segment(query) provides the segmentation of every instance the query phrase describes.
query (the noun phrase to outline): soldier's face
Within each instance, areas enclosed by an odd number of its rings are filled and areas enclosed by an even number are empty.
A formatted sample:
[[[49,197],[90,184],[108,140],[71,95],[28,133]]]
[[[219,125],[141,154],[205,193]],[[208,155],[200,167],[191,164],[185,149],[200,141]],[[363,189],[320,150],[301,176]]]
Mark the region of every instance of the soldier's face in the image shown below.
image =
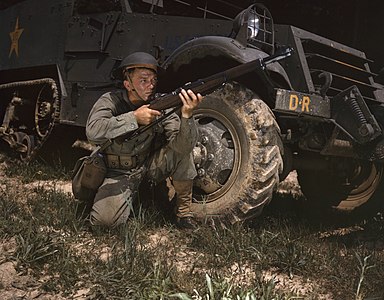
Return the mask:
[[[124,84],[128,91],[129,98],[132,100],[138,97],[135,92],[139,95],[142,100],[147,101],[155,92],[156,87],[157,83],[157,76],[155,72],[149,69],[140,68],[136,68],[130,75],[131,81],[125,80]]]

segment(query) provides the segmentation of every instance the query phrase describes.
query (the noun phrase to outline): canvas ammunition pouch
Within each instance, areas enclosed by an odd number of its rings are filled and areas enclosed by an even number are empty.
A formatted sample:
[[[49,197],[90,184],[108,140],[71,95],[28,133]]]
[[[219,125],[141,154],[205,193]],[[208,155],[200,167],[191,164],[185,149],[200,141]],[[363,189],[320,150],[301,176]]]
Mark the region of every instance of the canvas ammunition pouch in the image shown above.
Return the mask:
[[[145,156],[139,156],[119,155],[105,154],[105,161],[108,168],[117,169],[130,170],[142,165],[145,159]]]

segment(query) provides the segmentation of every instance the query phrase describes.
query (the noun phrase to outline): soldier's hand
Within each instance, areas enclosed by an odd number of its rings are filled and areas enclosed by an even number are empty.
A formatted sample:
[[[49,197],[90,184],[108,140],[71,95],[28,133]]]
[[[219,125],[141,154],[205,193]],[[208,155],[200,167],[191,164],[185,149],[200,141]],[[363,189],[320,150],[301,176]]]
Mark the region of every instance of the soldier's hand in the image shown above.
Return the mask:
[[[183,105],[181,109],[181,113],[184,118],[190,118],[192,115],[193,111],[203,99],[202,95],[198,94],[196,94],[191,90],[187,90],[182,89],[180,94],[179,95],[180,98],[183,103]]]
[[[134,111],[134,114],[139,125],[147,125],[154,121],[156,117],[161,115],[161,113],[159,111],[155,110],[149,108],[149,104],[148,104],[140,107]]]

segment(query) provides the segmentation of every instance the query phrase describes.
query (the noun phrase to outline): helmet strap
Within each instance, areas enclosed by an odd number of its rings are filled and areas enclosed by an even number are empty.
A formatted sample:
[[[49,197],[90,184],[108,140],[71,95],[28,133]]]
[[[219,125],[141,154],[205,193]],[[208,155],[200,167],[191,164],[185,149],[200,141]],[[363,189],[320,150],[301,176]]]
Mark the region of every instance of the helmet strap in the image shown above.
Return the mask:
[[[136,90],[135,86],[134,86],[133,82],[130,77],[130,74],[127,74],[127,79],[131,86],[131,90],[138,98],[138,100],[144,101],[144,99],[140,96]]]

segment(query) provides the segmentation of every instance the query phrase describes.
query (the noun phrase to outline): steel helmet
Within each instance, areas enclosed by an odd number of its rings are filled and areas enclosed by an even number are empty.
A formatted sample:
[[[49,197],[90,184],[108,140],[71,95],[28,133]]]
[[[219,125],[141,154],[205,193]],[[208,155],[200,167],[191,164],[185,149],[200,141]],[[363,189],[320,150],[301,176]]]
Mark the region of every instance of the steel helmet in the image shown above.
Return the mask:
[[[123,71],[127,69],[136,68],[147,68],[153,70],[156,74],[159,67],[157,60],[150,54],[149,54],[145,52],[134,52],[123,59],[119,67],[113,71],[113,75],[115,79],[123,79]]]

